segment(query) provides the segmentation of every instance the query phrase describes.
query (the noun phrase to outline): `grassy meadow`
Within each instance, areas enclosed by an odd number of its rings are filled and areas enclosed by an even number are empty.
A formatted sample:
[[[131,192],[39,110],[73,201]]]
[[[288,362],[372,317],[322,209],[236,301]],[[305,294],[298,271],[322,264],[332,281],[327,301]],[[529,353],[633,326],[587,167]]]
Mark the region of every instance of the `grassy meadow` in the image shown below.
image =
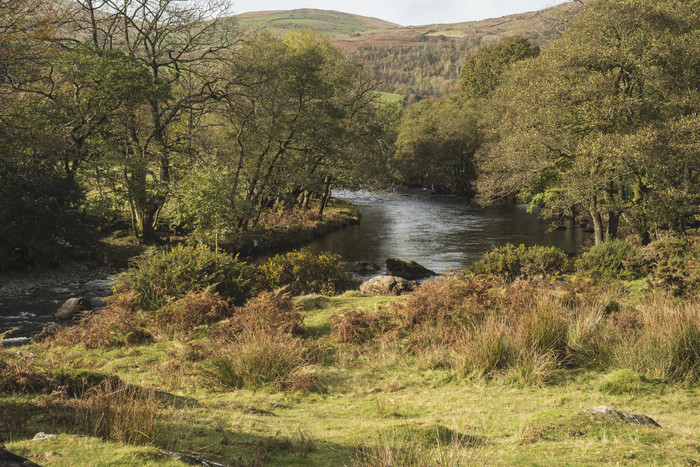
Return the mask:
[[[700,458],[700,405],[700,321],[697,298],[678,298],[652,288],[645,279],[607,281],[604,285],[572,275],[549,280],[507,282],[460,273],[425,283],[410,295],[399,297],[367,297],[354,290],[338,296],[309,295],[294,299],[280,292],[263,292],[240,307],[209,293],[193,294],[150,315],[136,310],[129,295],[113,298],[109,309],[38,344],[0,351],[0,440],[9,450],[43,465],[183,465],[158,453],[161,448],[228,465],[355,465],[359,466],[438,465],[694,465]],[[611,423],[581,412],[598,404],[651,416],[662,428]],[[32,441],[39,431],[59,435],[51,439]]]

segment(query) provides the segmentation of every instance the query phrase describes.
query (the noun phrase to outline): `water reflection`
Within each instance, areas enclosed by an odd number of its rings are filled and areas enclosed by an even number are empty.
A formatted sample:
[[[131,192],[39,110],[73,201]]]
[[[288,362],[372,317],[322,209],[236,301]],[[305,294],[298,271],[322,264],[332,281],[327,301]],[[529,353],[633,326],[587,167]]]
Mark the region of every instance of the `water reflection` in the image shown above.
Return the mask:
[[[342,191],[334,191],[334,196],[347,200],[358,206],[362,215],[361,223],[331,234],[310,243],[309,247],[316,253],[323,251],[340,254],[347,261],[371,261],[381,265],[390,257],[416,261],[437,272],[465,268],[494,246],[508,243],[534,245],[556,246],[569,253],[576,253],[591,236],[569,222],[566,230],[551,230],[552,224],[527,212],[527,205],[500,205],[483,208],[460,197],[445,195],[434,195],[425,190],[401,188],[392,193],[377,193]]]

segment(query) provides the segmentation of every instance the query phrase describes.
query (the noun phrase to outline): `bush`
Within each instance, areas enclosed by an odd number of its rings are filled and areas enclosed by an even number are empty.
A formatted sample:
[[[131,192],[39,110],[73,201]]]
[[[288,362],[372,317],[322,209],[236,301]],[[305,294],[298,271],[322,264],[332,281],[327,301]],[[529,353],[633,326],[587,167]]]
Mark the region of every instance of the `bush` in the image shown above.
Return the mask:
[[[225,253],[215,252],[202,245],[194,247],[180,245],[169,250],[152,250],[136,258],[129,269],[118,276],[112,287],[115,294],[133,291],[138,294],[138,307],[144,310],[155,310],[170,302],[183,297],[190,292],[199,292],[207,290],[215,290],[224,298],[230,298],[237,304],[241,304],[253,294],[257,284],[258,273],[255,267],[248,265]]]
[[[621,240],[611,240],[592,247],[589,251],[583,254],[576,262],[576,268],[581,274],[592,277],[597,277],[627,279],[633,279],[638,277],[638,273],[626,267],[633,262],[635,254],[634,248],[629,244]]]
[[[302,324],[303,318],[298,303],[289,296],[281,291],[274,292],[264,292],[247,302],[245,306],[236,308],[232,317],[217,324],[213,329],[212,336],[227,339],[233,338],[245,331],[258,332],[297,334],[305,334],[305,329]]]
[[[700,294],[700,248],[693,248],[690,242],[680,238],[671,237],[658,240],[640,249],[639,253],[634,259],[632,266],[644,274],[649,275],[649,280],[651,284],[669,291],[676,296]]]
[[[344,270],[340,264],[340,256],[331,254],[315,255],[307,248],[281,255],[276,255],[261,267],[264,285],[271,290],[286,286],[286,291],[293,295],[299,295],[315,293],[319,294],[334,295],[358,287],[361,281],[350,273]]]
[[[233,309],[228,300],[221,299],[218,295],[205,292],[196,293],[190,291],[186,296],[179,300],[156,311],[156,323],[159,328],[171,328],[181,331],[190,331],[200,325],[213,323],[221,320],[231,315]]]
[[[395,302],[394,308],[401,316],[405,326],[412,328],[419,326],[434,325],[440,326],[447,325],[465,325],[479,320],[493,300],[490,294],[491,289],[497,284],[491,279],[475,278],[459,273],[451,275],[445,275],[422,284],[404,300]]]
[[[357,310],[351,310],[342,314],[331,316],[331,331],[333,336],[338,342],[345,343],[361,344],[368,341],[378,334],[386,332],[389,327],[389,318],[387,314],[383,313],[377,313],[365,312]]]
[[[569,259],[564,252],[554,247],[535,246],[529,247],[507,244],[503,246],[496,247],[484,255],[481,260],[471,266],[470,270],[477,275],[493,275],[499,277],[508,282],[518,279],[525,279],[544,278],[561,274],[569,270]]]
[[[132,345],[152,340],[152,335],[148,329],[146,321],[135,312],[137,300],[135,292],[118,294],[110,298],[110,306],[97,314],[93,314],[80,321],[77,325],[63,328],[46,342],[69,346],[79,344],[88,349],[119,347]]]

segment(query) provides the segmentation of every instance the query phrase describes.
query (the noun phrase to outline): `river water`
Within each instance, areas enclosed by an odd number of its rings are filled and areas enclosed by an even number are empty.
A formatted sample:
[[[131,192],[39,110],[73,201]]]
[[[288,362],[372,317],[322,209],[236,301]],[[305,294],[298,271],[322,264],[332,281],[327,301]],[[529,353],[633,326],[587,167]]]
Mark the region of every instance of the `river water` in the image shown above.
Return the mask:
[[[556,246],[569,253],[575,253],[587,242],[591,241],[590,235],[569,222],[564,230],[551,230],[552,225],[527,212],[527,205],[501,205],[483,208],[460,197],[436,194],[420,189],[398,188],[391,192],[369,192],[335,191],[334,196],[347,200],[359,207],[362,217],[359,225],[351,226],[314,241],[307,246],[317,254],[321,251],[340,254],[345,261],[370,261],[384,268],[387,257],[415,261],[436,272],[455,271],[467,267],[494,246],[508,243],[534,245]],[[0,298],[0,334],[9,329],[17,329],[8,337],[25,339],[32,333],[53,322],[52,315],[66,299],[72,296],[86,296],[99,307],[101,298],[109,292],[109,278],[101,276],[56,287],[43,287],[24,297]]]
[[[415,261],[438,273],[466,268],[494,246],[509,243],[531,245],[556,246],[568,253],[577,253],[584,244],[591,241],[591,236],[570,221],[558,225],[563,230],[553,230],[551,221],[545,221],[527,211],[527,205],[517,204],[497,205],[483,208],[460,197],[449,195],[431,194],[429,190],[398,188],[391,192],[384,193],[370,192],[334,191],[334,196],[347,200],[359,207],[362,216],[360,224],[330,234],[313,242],[308,246],[316,253],[323,251],[340,254],[345,261],[370,261],[384,268],[387,257]]]

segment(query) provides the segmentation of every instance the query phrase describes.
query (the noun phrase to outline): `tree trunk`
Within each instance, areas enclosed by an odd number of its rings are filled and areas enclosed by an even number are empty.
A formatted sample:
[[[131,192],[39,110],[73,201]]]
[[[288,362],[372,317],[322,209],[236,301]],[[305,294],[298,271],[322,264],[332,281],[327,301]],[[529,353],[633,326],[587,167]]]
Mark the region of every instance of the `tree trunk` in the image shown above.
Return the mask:
[[[594,227],[595,245],[600,245],[603,241],[603,225],[601,216],[599,212],[595,208],[591,208],[589,211]]]
[[[319,211],[319,215],[322,216],[324,212],[325,208],[330,197],[331,191],[332,176],[326,175],[324,179],[324,190],[322,195],[321,200]]]

